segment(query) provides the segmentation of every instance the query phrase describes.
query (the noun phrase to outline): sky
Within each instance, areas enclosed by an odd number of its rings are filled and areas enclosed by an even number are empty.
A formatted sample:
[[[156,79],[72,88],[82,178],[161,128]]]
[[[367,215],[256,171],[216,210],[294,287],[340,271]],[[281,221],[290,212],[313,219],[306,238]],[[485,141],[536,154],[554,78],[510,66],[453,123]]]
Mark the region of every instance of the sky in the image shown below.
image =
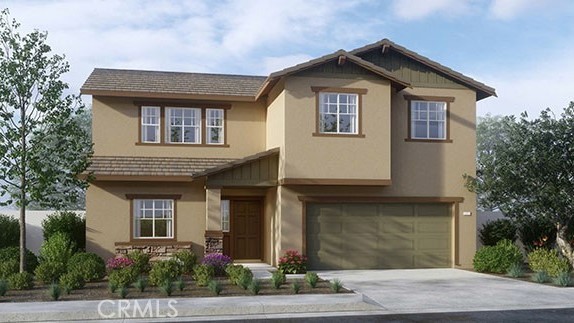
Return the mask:
[[[478,115],[492,114],[517,115],[526,110],[530,116],[537,116],[542,109],[551,108],[558,116],[574,97],[574,0],[295,0],[187,1],[139,0],[105,1],[101,0],[0,0],[0,8],[9,8],[12,17],[22,24],[21,31],[26,32],[36,29],[48,32],[48,42],[54,53],[65,54],[72,68],[64,77],[73,93],[77,93],[90,72],[96,67],[235,74],[264,75],[341,49],[350,50],[387,38],[394,42],[495,88],[499,96],[478,101]]]

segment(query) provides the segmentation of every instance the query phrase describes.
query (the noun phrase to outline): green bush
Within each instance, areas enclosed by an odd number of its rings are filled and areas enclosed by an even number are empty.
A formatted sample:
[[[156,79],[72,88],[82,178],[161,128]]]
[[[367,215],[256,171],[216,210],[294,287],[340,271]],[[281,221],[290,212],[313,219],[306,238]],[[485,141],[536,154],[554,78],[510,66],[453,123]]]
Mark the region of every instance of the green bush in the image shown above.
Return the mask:
[[[319,278],[317,274],[313,272],[307,272],[304,278],[306,282],[311,288],[315,288],[317,283],[319,280]]]
[[[19,263],[16,259],[11,259],[0,263],[0,279],[6,279],[11,275],[15,273],[19,272]]]
[[[518,226],[518,235],[526,251],[530,252],[538,248],[544,248],[549,249],[554,246],[556,238],[556,226],[549,220],[542,218],[524,218],[519,221]]]
[[[556,277],[554,280],[554,283],[562,287],[568,287],[571,282],[571,277],[570,272],[560,272]]]
[[[134,284],[134,287],[141,292],[145,292],[144,291],[147,286],[147,280],[143,277],[140,276],[136,281]]]
[[[135,282],[139,278],[139,273],[132,267],[126,267],[126,268],[115,270],[111,272],[108,276],[108,280],[111,287],[120,288],[129,286]]]
[[[75,247],[75,243],[71,241],[69,237],[64,233],[55,233],[47,240],[43,243],[40,249],[40,259],[44,262],[48,262],[61,263],[66,265],[71,258],[74,253]]]
[[[294,281],[291,286],[294,293],[295,294],[299,294],[300,289],[301,287],[301,283],[300,285],[299,281]]]
[[[70,291],[80,289],[84,287],[85,283],[85,282],[83,278],[83,274],[80,272],[74,271],[70,271],[60,277],[60,284],[66,292],[69,295]]]
[[[196,282],[197,286],[207,286],[212,279],[215,275],[215,271],[213,266],[202,264],[194,266],[194,270],[193,277]]]
[[[74,271],[82,273],[82,276],[85,282],[100,280],[105,277],[106,272],[106,268],[104,260],[97,255],[93,253],[80,252],[75,254],[69,259],[68,266],[68,271]]]
[[[174,286],[173,281],[172,281],[168,279],[164,281],[163,281],[159,286],[160,291],[164,293],[168,297],[172,295],[174,288]]]
[[[241,265],[228,265],[226,268],[226,273],[229,279],[232,284],[237,285],[245,289],[247,288],[253,278],[253,274],[250,269]]]
[[[31,273],[26,272],[22,272],[24,273],[17,273],[12,275],[8,277],[8,282],[11,289],[20,290],[32,289],[34,285],[33,277]]]
[[[340,280],[338,279],[333,279],[335,280],[331,281],[330,286],[331,290],[335,293],[339,293],[340,292],[342,288],[342,284]]]
[[[150,262],[150,258],[149,254],[146,254],[138,250],[131,252],[127,254],[127,258],[131,259],[134,262],[132,266],[135,267],[139,274],[146,274],[150,272],[151,268]]]
[[[248,287],[249,291],[254,295],[258,295],[260,291],[261,287],[261,283],[259,279],[256,279],[252,280]]]
[[[66,272],[66,268],[65,264],[57,262],[49,261],[45,261],[40,264],[36,269],[34,273],[36,279],[46,284],[50,284],[58,281],[61,276]]]
[[[540,248],[529,253],[528,256],[529,266],[532,271],[536,272],[540,271],[544,271],[553,277],[557,277],[559,273],[564,272],[570,272],[571,267],[567,259],[561,257],[556,249],[551,250]]]
[[[281,285],[286,283],[286,274],[279,270],[273,273],[271,277],[271,282],[273,286],[275,289],[279,289]]]
[[[61,289],[59,285],[55,283],[54,283],[50,285],[48,289],[48,294],[51,298],[52,300],[56,301],[60,298],[61,294]]]
[[[125,299],[127,296],[129,292],[128,288],[126,287],[120,287],[118,290],[118,296],[119,294],[120,298]]]
[[[238,286],[244,289],[244,290],[248,288],[248,287],[251,283],[253,279],[253,275],[250,269],[248,268],[244,268],[241,272],[241,274],[238,281]]]
[[[189,275],[193,274],[193,271],[194,267],[197,263],[197,257],[192,251],[186,250],[181,250],[176,253],[175,252],[174,258],[180,263],[182,270],[182,274],[186,274]]]
[[[532,277],[532,279],[534,282],[541,283],[546,283],[550,281],[550,277],[547,272],[543,271],[538,271],[540,272],[536,272]]]
[[[8,247],[0,249],[0,264],[10,260],[16,260],[19,265],[20,259],[20,251],[19,247]],[[26,271],[32,274],[38,265],[38,260],[35,254],[30,251],[31,250],[26,249]]]
[[[0,248],[15,246],[19,246],[20,228],[19,224],[19,220],[10,216],[0,214]]]
[[[479,237],[481,241],[484,246],[493,246],[497,244],[501,240],[505,239],[509,240],[513,242],[516,240],[516,234],[517,228],[511,220],[507,219],[497,219],[499,220],[489,221],[483,225],[479,232]]]
[[[85,250],[86,239],[85,235],[86,229],[85,218],[73,212],[67,211],[62,211],[50,215],[44,220],[42,222],[43,233],[45,242],[57,233],[62,233],[68,236],[70,240],[74,243],[74,251]]]
[[[473,261],[474,269],[478,272],[506,273],[513,264],[522,262],[522,255],[519,249],[510,241],[505,239],[500,241],[494,246],[485,246],[478,250],[475,255]]]
[[[150,284],[156,286],[160,286],[164,281],[168,280],[172,282],[176,280],[181,274],[181,268],[176,260],[171,259],[169,260],[161,261],[154,263],[151,270],[149,274],[149,280]]]
[[[216,280],[212,280],[208,282],[208,289],[218,296],[222,292],[223,288],[220,282]]]
[[[182,277],[180,277],[175,281],[175,285],[176,287],[179,291],[183,291],[185,287],[185,283]]]
[[[0,281],[0,296],[5,296],[6,293],[8,289],[8,282],[6,280],[2,279]]]
[[[515,278],[519,278],[523,276],[524,274],[523,264],[521,263],[516,263],[512,265],[511,265],[508,270],[507,273],[508,276]]]

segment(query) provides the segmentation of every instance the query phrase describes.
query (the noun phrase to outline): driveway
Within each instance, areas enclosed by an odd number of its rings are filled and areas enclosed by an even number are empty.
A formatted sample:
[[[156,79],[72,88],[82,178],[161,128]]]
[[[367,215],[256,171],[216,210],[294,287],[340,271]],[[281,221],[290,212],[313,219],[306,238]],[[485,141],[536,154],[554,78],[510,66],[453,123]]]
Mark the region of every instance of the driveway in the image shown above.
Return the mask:
[[[391,313],[421,313],[475,311],[563,308],[574,308],[574,287],[562,288],[504,278],[457,269],[414,269],[412,270],[368,270],[322,271],[318,272],[320,277],[328,279],[340,279],[345,287],[363,294],[368,302],[378,304]]]

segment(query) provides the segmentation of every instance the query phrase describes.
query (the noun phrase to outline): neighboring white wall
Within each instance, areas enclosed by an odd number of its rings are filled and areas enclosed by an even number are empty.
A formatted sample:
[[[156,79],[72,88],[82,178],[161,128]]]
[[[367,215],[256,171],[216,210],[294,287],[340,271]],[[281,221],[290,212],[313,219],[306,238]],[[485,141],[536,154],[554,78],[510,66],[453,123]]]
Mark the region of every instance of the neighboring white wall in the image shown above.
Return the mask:
[[[26,211],[26,230],[27,248],[37,255],[41,246],[43,242],[42,221],[49,215],[55,213],[55,211]],[[10,216],[14,218],[19,219],[19,210],[0,210],[0,214],[4,214]],[[85,216],[85,211],[72,211],[82,216]]]
[[[478,211],[477,214],[477,224],[476,226],[477,230],[476,234],[477,244],[477,249],[481,247],[483,245],[482,244],[479,238],[479,232],[483,225],[488,222],[500,219],[505,218],[504,214],[502,212],[498,211]]]

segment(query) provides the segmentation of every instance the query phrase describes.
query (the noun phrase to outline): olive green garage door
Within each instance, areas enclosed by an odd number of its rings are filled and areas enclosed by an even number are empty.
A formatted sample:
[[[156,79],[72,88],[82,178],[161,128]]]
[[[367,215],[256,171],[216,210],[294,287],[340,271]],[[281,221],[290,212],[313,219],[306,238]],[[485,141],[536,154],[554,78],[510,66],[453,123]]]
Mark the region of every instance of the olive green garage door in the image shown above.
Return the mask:
[[[451,204],[401,204],[349,203],[308,203],[306,207],[306,249],[310,269],[371,269],[451,267],[452,230]]]

